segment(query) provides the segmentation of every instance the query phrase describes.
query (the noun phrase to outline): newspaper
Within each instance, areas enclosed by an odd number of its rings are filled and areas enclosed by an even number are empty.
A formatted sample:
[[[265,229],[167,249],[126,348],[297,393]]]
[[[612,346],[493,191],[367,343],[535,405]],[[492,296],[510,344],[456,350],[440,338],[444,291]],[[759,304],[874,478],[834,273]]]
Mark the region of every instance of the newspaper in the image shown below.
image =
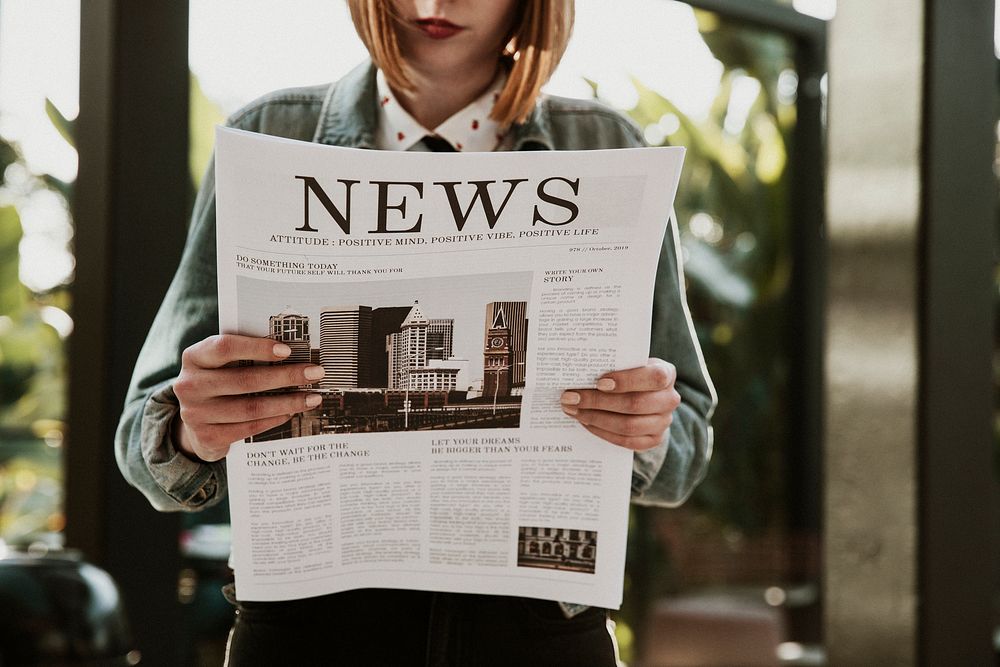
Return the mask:
[[[616,608],[621,605],[633,453],[593,436],[559,408],[563,389],[592,387],[601,373],[645,364],[648,352],[654,273],[683,158],[682,148],[649,148],[577,152],[407,153],[338,148],[219,128],[216,154],[219,300],[222,332],[275,338],[293,349],[288,363],[311,362],[326,369],[321,381],[289,390],[319,393],[322,404],[274,429],[233,445],[227,459],[237,594],[244,600],[284,600],[371,587],[514,595]]]

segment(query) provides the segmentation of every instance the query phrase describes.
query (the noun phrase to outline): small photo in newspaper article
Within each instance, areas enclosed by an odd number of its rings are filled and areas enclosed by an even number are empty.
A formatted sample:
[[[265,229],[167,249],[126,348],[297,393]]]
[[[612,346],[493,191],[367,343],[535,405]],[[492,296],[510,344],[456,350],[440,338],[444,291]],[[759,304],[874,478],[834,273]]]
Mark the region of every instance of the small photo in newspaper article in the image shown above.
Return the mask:
[[[525,567],[563,570],[593,574],[595,570],[597,543],[597,531],[549,527],[539,527],[519,526],[517,566]]]
[[[293,353],[281,363],[310,363],[323,366],[326,375],[316,383],[287,389],[321,394],[322,402],[315,409],[294,415],[288,422],[247,439],[251,443],[315,435],[423,430],[518,428],[521,421],[521,402],[527,370],[528,320],[532,272],[510,272],[415,279],[331,284],[270,281],[241,276],[237,280],[239,332],[245,335],[270,337],[289,346]]]

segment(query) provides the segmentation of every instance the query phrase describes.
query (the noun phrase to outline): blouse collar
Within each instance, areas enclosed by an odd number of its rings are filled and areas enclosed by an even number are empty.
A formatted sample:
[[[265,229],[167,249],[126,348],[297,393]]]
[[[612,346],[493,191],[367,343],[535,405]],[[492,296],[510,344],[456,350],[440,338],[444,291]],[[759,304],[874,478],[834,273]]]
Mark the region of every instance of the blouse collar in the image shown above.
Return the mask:
[[[376,85],[378,101],[377,118],[376,147],[383,150],[426,150],[420,142],[427,135],[435,135],[449,142],[459,152],[489,152],[495,150],[503,141],[505,136],[499,123],[488,117],[506,81],[507,74],[502,68],[496,78],[483,94],[432,130],[425,128],[405,110],[391,90],[382,71],[378,70],[376,77]]]

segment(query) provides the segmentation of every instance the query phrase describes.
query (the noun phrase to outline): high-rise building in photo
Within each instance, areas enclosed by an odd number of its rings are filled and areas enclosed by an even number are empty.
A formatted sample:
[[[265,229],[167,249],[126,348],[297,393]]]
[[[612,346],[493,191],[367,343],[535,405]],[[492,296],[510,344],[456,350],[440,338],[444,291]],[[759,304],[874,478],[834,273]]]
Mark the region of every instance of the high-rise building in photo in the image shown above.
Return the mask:
[[[372,310],[370,306],[352,305],[323,309],[320,315],[320,361],[326,373],[320,384],[321,388],[338,389],[347,389],[371,386],[371,365],[370,360],[372,325]]]
[[[389,389],[410,389],[409,371],[427,366],[427,348],[429,321],[420,308],[416,301],[402,323],[399,331],[387,336],[386,347],[388,354]]]
[[[462,366],[453,366],[447,363],[453,356],[454,319],[428,319],[416,300],[394,332],[387,333],[385,346],[388,364],[389,388],[394,389],[449,391],[456,389],[458,376]]]
[[[484,395],[495,393],[501,394],[516,393],[524,387],[526,370],[528,323],[527,316],[527,301],[498,301],[487,303],[484,324]]]
[[[429,320],[427,332],[427,359],[450,359],[453,355],[454,319],[435,319],[433,318]]]
[[[454,391],[457,387],[457,377],[461,369],[457,368],[431,367],[425,367],[411,370],[407,375],[408,387],[411,391]]]
[[[412,306],[378,307],[372,310],[372,334],[369,343],[369,357],[371,364],[370,387],[388,387],[390,383],[389,376],[389,353],[387,349],[387,342],[390,335],[400,331],[403,322],[410,313]]]
[[[487,330],[484,351],[484,395],[503,396],[510,396],[512,387],[511,373],[510,329],[507,322],[504,307],[495,309],[492,323]]]
[[[269,318],[269,337],[285,344],[293,351],[282,363],[306,363],[311,362],[309,326],[309,318],[301,314],[287,310]]]

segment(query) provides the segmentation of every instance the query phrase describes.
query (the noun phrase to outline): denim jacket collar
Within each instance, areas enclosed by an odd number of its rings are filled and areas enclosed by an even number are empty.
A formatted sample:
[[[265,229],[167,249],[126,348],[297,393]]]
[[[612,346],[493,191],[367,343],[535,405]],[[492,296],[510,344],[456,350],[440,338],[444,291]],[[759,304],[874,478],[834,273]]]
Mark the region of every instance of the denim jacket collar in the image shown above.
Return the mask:
[[[365,61],[329,87],[323,102],[313,140],[315,142],[357,148],[375,148],[376,114],[377,93],[376,88],[376,69],[372,61]],[[548,114],[545,103],[537,104],[526,122],[514,128],[514,150],[553,150],[554,144],[550,130]]]

